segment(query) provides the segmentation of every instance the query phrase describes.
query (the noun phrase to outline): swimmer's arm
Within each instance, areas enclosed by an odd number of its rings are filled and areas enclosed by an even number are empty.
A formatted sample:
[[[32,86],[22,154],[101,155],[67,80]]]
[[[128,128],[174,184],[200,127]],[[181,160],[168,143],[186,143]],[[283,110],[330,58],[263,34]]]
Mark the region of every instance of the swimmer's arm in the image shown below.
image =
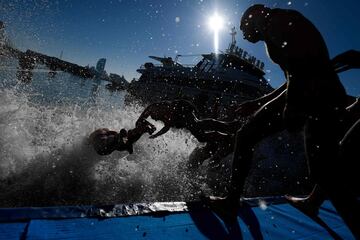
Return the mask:
[[[242,123],[241,122],[237,120],[229,122],[221,121],[214,119],[209,118],[207,119],[201,119],[196,121],[196,125],[197,129],[204,131],[215,131],[222,132],[228,134],[232,134],[236,132],[242,125]]]
[[[273,99],[279,95],[285,90],[286,90],[287,86],[287,83],[286,82],[284,83],[279,87],[270,93],[262,97],[258,98],[258,101],[261,101],[263,105],[264,104],[268,102]]]
[[[144,120],[142,124],[137,125],[134,129],[130,129],[128,132],[128,142],[132,144],[138,140],[143,134],[148,133],[151,135],[156,129],[154,125],[150,123],[146,120]]]
[[[128,136],[127,138],[129,143],[132,144],[136,142],[144,133],[144,132],[139,129],[139,128],[135,128],[128,131]]]
[[[270,93],[254,100],[251,101],[256,102],[257,102],[259,106],[261,106],[270,101],[282,93],[287,87],[287,83],[285,82],[278,88],[274,90]]]
[[[236,133],[236,131],[240,129],[242,125],[242,122],[238,120],[234,121],[228,122],[223,122],[223,128],[219,131],[224,133],[227,134],[232,134]]]
[[[136,126],[137,126],[145,122],[146,120],[151,114],[153,110],[153,106],[151,105],[147,107],[142,113],[136,122]]]
[[[354,50],[349,50],[336,56],[331,60],[335,70],[337,73],[341,72],[354,68],[360,68],[360,51]]]
[[[274,90],[270,93],[259,98],[252,100],[247,101],[241,104],[240,105],[236,110],[236,116],[241,117],[245,117],[249,116],[253,114],[264,105],[278,96],[287,88],[287,84],[286,82],[283,84],[278,88]]]
[[[346,110],[347,110],[349,115],[351,119],[355,121],[360,118],[360,102],[359,98],[357,98],[354,103],[347,107]]]
[[[164,126],[160,131],[153,135],[149,137],[149,138],[153,139],[164,134],[168,131],[169,131],[170,127],[168,126]]]

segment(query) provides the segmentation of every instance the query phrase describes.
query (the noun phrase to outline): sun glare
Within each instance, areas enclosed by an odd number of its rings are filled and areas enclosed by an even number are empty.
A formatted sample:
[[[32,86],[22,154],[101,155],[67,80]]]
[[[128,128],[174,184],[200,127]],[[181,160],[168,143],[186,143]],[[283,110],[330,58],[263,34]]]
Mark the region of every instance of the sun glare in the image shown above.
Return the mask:
[[[218,30],[222,29],[224,23],[223,18],[216,13],[211,17],[210,18],[208,24],[211,30],[212,29],[214,31],[220,31]]]
[[[218,53],[219,45],[219,32],[222,28],[224,24],[223,18],[216,13],[211,17],[209,18],[208,25],[210,29],[214,32],[214,49],[215,53]]]

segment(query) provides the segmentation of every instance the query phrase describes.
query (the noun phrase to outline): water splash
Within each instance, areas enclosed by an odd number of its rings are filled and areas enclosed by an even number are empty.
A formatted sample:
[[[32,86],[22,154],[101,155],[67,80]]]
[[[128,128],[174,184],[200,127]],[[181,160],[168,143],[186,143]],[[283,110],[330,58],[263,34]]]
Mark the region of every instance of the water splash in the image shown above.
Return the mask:
[[[83,204],[155,201],[188,200],[193,198],[200,189],[204,187],[204,183],[189,175],[185,168],[186,162],[191,152],[196,146],[197,142],[189,133],[178,130],[171,131],[163,136],[151,141],[146,134],[134,145],[134,154],[129,155],[125,152],[115,152],[108,156],[99,156],[87,143],[87,136],[96,129],[102,127],[118,130],[122,128],[133,128],[135,121],[144,107],[138,105],[126,106],[122,104],[113,105],[109,104],[108,98],[99,97],[89,104],[47,104],[32,102],[34,91],[19,91],[20,86],[9,88],[0,88],[0,189],[2,193],[0,199],[0,206],[37,206],[67,204]]]
[[[192,151],[199,143],[187,132],[178,130],[171,131],[161,137],[149,140],[146,134],[134,145],[134,154],[129,155],[125,152],[115,152],[108,156],[99,156],[87,143],[87,136],[96,129],[103,127],[116,130],[133,128],[136,120],[144,108],[138,104],[124,106],[124,94],[109,93],[101,84],[72,77],[67,74],[57,74],[55,78],[48,79],[45,73],[35,72],[31,85],[23,85],[16,82],[16,71],[10,71],[5,74],[0,71],[0,207],[93,204],[105,204],[156,201],[184,201],[198,199],[200,194],[210,194],[221,195],[225,193],[230,176],[231,156],[224,160],[222,169],[212,169],[206,161],[200,168],[192,172],[187,169],[187,162]],[[254,161],[256,165],[249,176],[245,189],[247,196],[271,195],[289,193],[295,188],[302,192],[307,192],[308,186],[307,172],[301,147],[302,138],[294,139],[288,134],[280,133],[281,138],[271,136],[265,139],[255,148]],[[306,191],[299,187],[299,180]]]

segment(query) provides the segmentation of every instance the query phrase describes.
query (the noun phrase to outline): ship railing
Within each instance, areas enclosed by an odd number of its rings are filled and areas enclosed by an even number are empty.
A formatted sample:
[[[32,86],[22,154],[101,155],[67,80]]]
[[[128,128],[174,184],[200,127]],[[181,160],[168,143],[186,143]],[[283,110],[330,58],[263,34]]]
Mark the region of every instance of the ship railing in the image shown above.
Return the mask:
[[[195,64],[180,64],[181,66],[189,68],[192,68],[196,66]],[[154,64],[151,66],[156,67],[164,67],[163,64]],[[138,68],[141,70],[145,70],[146,69],[145,66],[146,65],[142,65]],[[173,66],[168,66],[171,67]]]
[[[192,68],[196,66],[195,64],[181,64],[181,66],[185,67]]]

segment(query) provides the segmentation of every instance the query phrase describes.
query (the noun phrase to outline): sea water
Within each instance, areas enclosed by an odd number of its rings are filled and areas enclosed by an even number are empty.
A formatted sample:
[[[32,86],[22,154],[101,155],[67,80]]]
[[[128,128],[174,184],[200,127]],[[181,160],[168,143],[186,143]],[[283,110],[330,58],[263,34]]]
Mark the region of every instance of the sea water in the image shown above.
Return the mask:
[[[82,79],[60,71],[53,77],[49,77],[48,71],[40,66],[34,70],[31,83],[22,83],[16,79],[17,61],[9,59],[2,59],[0,74],[0,207],[13,206],[34,206],[74,204],[100,204],[158,201],[190,200],[206,187],[199,174],[190,176],[185,167],[188,157],[198,143],[189,133],[179,130],[172,131],[156,139],[149,139],[146,133],[134,146],[134,153],[130,155],[126,152],[115,152],[107,156],[99,156],[87,142],[87,136],[96,129],[104,127],[118,131],[122,128],[132,129],[144,106],[134,104],[124,105],[125,92],[111,92],[104,87],[107,82],[90,79]]]
[[[97,128],[107,128],[118,131],[122,128],[132,129],[145,106],[134,103],[125,104],[126,92],[111,92],[104,86],[108,83],[100,80],[79,78],[63,72],[57,72],[54,77],[50,77],[47,70],[40,66],[34,69],[32,81],[28,83],[23,83],[17,80],[17,61],[13,59],[1,59],[0,66],[0,207],[25,206],[38,206],[98,204],[106,204],[157,201],[189,201],[199,199],[199,195],[210,194],[222,195],[226,193],[231,171],[231,155],[221,161],[221,168],[211,168],[207,162],[197,169],[187,169],[189,156],[199,144],[189,132],[177,129],[173,130],[155,139],[149,139],[145,133],[140,140],[134,144],[134,153],[130,155],[126,152],[114,152],[107,156],[99,156],[87,142],[88,136]],[[290,193],[307,193],[311,188],[304,156],[301,135],[294,136],[285,132],[263,139],[254,149],[253,166],[245,186],[245,196],[276,195]],[[155,125],[158,130],[163,126],[156,121]]]

